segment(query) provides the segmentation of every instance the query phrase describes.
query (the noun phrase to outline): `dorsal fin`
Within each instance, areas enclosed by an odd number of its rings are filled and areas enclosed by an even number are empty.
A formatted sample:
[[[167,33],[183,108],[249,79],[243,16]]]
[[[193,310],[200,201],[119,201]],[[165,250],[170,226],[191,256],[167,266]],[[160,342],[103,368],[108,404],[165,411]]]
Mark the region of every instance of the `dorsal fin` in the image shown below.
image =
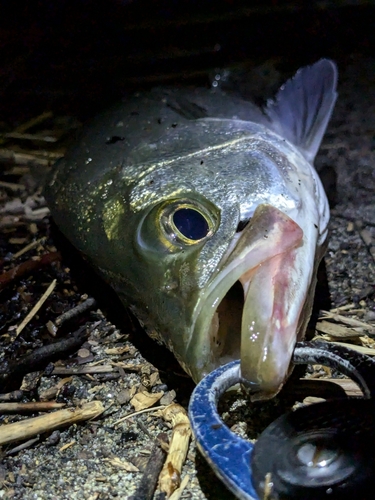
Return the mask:
[[[271,121],[273,130],[291,142],[299,148],[308,161],[312,162],[316,155],[330,118],[337,96],[336,88],[337,84],[337,68],[333,61],[326,59],[322,59],[311,66],[305,67],[298,70],[295,76],[289,80],[281,87],[273,100],[269,100],[264,111]]]

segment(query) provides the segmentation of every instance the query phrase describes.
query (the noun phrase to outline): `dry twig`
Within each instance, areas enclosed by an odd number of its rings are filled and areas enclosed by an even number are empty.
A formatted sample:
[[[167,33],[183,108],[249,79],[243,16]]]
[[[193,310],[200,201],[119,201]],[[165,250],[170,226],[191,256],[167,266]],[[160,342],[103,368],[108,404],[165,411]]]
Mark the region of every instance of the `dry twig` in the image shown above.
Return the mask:
[[[151,500],[156,487],[157,482],[160,472],[162,468],[165,456],[165,452],[159,444],[160,443],[156,442],[153,448],[145,470],[142,477],[137,489],[135,493],[131,498],[131,500]],[[162,440],[164,435],[159,433],[158,440]]]
[[[65,403],[47,402],[31,402],[27,403],[0,403],[0,413],[15,413],[36,412],[44,412],[62,408],[67,405]]]
[[[7,451],[6,454],[7,456],[15,454],[21,451],[30,447],[39,441],[40,438],[37,436],[38,437],[29,440]]]
[[[64,322],[71,319],[92,308],[96,306],[96,302],[94,298],[88,298],[82,302],[75,307],[63,313],[55,319],[55,324],[57,327],[61,326]]]
[[[169,500],[178,500],[180,499],[183,492],[189,483],[190,477],[189,475],[186,475],[181,482],[181,484],[179,488],[174,491]]]
[[[55,412],[14,423],[0,426],[0,445],[2,445],[36,436],[38,434],[53,430],[82,421],[88,420],[96,417],[104,411],[104,407],[100,401],[92,401],[81,406],[75,409],[63,409]]]
[[[100,366],[93,366],[71,367],[55,367],[51,375],[72,375],[89,374],[110,373],[116,370],[110,365],[102,365]]]

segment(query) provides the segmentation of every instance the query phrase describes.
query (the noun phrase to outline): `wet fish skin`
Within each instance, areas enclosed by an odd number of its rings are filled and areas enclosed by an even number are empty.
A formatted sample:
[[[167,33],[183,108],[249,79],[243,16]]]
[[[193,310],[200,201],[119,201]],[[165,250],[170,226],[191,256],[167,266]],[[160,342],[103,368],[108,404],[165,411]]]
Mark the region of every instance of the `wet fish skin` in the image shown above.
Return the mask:
[[[101,116],[85,130],[79,142],[57,165],[46,187],[45,193],[54,218],[63,232],[112,286],[125,304],[134,312],[151,336],[163,341],[175,354],[183,367],[197,381],[218,365],[240,357],[243,376],[259,397],[270,397],[279,390],[290,370],[289,364],[295,341],[303,337],[310,313],[318,263],[323,255],[329,217],[328,203],[321,183],[312,165],[336,100],[337,70],[330,60],[322,60],[310,67],[304,68],[285,84],[263,111],[243,100],[216,90],[196,89],[161,89],[137,94]]]

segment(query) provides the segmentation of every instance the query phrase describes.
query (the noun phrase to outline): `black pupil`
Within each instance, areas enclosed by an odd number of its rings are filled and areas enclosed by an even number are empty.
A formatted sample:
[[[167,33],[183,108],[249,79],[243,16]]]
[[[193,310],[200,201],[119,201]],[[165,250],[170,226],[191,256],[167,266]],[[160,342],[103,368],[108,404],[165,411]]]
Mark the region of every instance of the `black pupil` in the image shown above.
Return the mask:
[[[176,227],[181,234],[187,238],[193,240],[199,240],[203,238],[207,235],[209,231],[209,227],[206,219],[201,213],[194,209],[188,208],[181,208],[176,211],[173,215],[173,221]]]

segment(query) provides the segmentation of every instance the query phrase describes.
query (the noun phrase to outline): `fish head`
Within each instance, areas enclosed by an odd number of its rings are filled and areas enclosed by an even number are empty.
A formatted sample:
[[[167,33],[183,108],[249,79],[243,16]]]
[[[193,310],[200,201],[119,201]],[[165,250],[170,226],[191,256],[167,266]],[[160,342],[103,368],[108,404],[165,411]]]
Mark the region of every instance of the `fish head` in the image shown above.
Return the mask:
[[[231,360],[241,358],[242,376],[252,390],[267,398],[279,390],[288,373],[293,347],[298,337],[304,305],[308,303],[319,235],[319,218],[315,202],[316,180],[307,161],[287,143],[260,125],[221,120],[203,120],[192,129],[183,126],[167,144],[155,143],[155,161],[149,161],[149,151],[140,146],[130,156],[132,167],[122,167],[108,189],[102,208],[102,221],[105,237],[101,241],[100,267],[107,277],[110,271],[112,284],[123,301],[128,304],[152,337],[162,340],[174,353],[187,372],[197,381],[215,368]],[[173,140],[189,145],[188,150],[158,162],[157,157],[167,158],[166,148],[176,150]]]
[[[290,363],[295,342],[303,336],[311,310],[317,266],[322,256],[329,215],[327,198],[311,162],[319,145],[335,100],[336,72],[331,62],[323,61],[301,73],[296,82],[281,89],[281,97],[267,106],[267,117],[254,121],[229,117],[191,116],[202,108],[188,102],[189,118],[173,114],[176,109],[163,98],[149,97],[132,102],[98,120],[59,164],[48,183],[46,196],[56,222],[73,243],[112,286],[125,304],[132,310],[151,337],[164,342],[196,382],[218,366],[240,357],[242,379],[258,399],[271,397],[279,391],[290,371]],[[294,113],[303,117],[303,128],[294,122]],[[297,93],[297,100],[290,98],[293,88]],[[316,73],[324,74],[319,85]]]

